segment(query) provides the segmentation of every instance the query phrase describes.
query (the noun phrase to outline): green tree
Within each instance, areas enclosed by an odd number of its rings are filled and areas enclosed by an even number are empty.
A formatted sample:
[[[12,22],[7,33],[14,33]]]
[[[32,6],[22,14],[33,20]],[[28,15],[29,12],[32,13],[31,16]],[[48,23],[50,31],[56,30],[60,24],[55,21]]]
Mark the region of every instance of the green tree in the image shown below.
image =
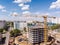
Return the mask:
[[[60,28],[60,24],[56,24],[52,26],[51,27],[52,30],[57,29],[59,29]]]
[[[3,33],[3,29],[0,29],[0,33]]]
[[[15,37],[21,34],[21,31],[17,29],[13,29],[15,30],[10,31],[10,35],[14,37]]]
[[[4,29],[0,29],[0,33],[6,33],[6,30]]]

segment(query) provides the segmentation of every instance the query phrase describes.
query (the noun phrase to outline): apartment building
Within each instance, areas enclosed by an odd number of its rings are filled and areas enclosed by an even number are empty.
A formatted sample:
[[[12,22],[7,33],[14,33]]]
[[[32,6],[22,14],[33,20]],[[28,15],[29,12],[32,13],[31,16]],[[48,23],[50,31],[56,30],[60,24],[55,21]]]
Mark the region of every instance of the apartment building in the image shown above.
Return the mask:
[[[26,27],[27,27],[27,23],[24,21],[14,21],[14,29],[16,29],[23,30],[25,26]]]

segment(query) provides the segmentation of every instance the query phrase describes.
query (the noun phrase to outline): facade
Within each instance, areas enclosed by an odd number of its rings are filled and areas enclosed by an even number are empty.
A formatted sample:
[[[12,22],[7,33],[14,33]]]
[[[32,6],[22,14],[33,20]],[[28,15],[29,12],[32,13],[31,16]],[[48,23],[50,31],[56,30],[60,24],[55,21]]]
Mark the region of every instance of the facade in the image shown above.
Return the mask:
[[[6,23],[5,21],[0,21],[0,28],[4,28],[4,27]]]
[[[14,24],[14,29],[16,29],[23,30],[25,26],[26,27],[27,27],[27,23],[25,21],[21,22],[19,21],[15,21]]]
[[[19,23],[21,22],[17,21],[14,21],[14,29],[19,29]]]
[[[37,25],[35,25],[37,26],[33,26],[29,27],[28,34],[28,39],[30,43],[35,44],[39,44],[44,41],[44,30],[43,26],[38,25],[40,26]]]
[[[58,17],[59,18],[51,19],[50,20],[49,22],[57,24],[60,24],[60,18]]]

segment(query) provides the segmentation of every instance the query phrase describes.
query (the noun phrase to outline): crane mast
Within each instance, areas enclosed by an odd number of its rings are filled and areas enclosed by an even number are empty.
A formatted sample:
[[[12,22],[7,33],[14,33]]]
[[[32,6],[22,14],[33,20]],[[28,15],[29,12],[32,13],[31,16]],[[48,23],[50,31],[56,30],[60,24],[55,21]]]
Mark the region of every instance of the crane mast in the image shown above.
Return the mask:
[[[44,42],[46,43],[48,39],[48,34],[47,23],[47,16],[43,16],[44,20]]]

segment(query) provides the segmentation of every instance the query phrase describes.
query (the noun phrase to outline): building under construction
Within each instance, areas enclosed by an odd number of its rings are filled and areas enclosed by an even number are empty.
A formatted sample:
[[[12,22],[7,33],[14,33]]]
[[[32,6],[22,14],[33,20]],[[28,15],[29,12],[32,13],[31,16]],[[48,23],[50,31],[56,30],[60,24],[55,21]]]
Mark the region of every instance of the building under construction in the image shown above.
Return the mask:
[[[33,26],[30,26],[28,31],[28,35],[29,39],[28,37],[29,43],[32,43],[33,45],[37,44],[40,45],[41,42],[44,42],[44,37],[45,39],[44,35],[45,37],[44,32],[44,26],[42,25],[37,25]],[[48,36],[47,35],[47,37],[48,37]]]

